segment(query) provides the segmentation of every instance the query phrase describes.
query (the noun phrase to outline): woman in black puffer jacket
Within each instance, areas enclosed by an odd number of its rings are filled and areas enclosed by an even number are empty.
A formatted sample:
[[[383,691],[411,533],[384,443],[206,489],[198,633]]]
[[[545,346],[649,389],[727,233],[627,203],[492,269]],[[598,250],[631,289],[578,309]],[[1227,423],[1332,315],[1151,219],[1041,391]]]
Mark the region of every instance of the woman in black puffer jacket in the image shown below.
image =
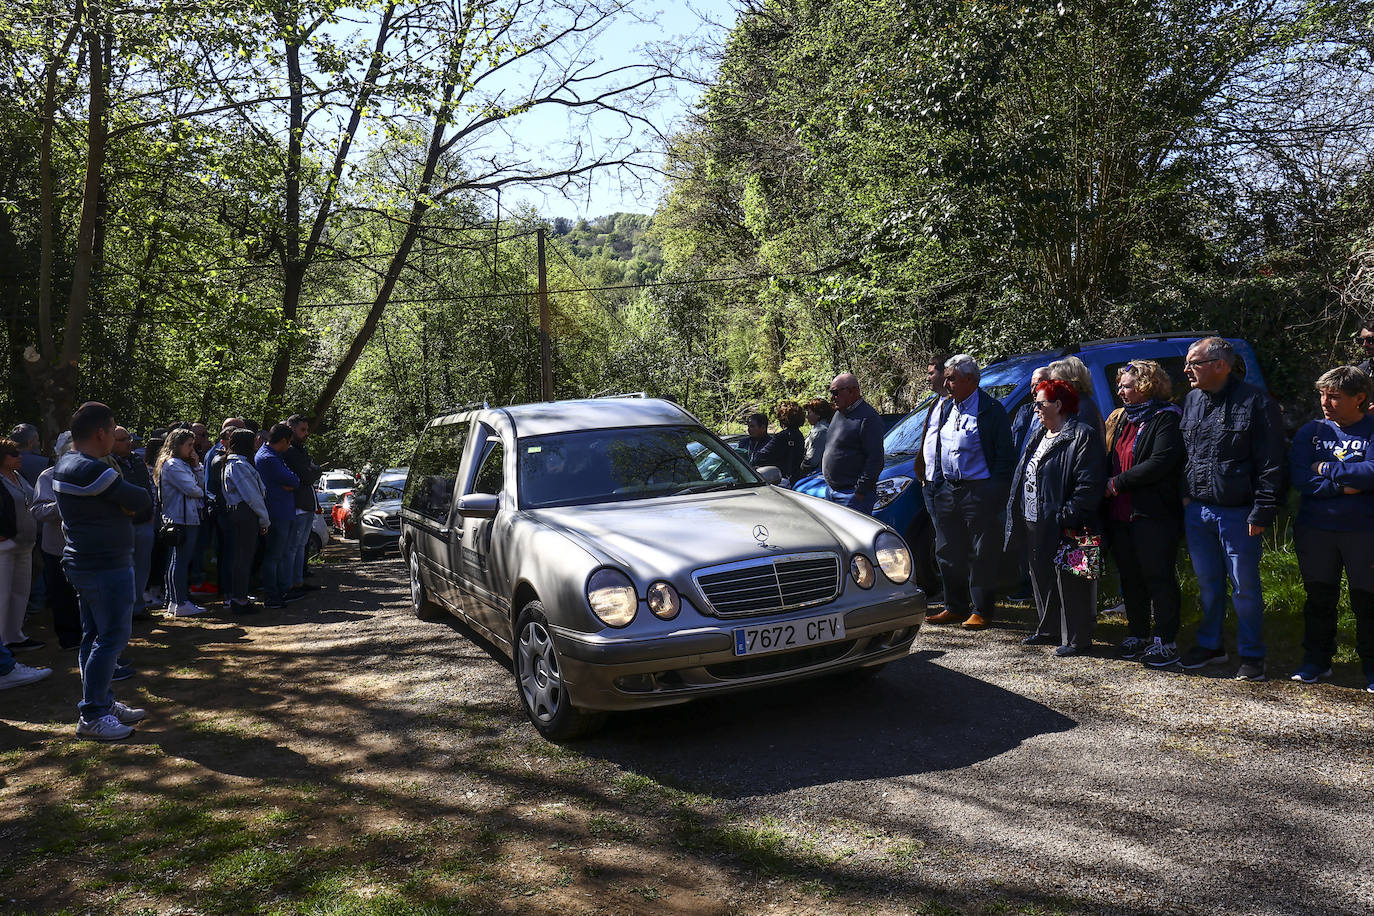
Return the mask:
[[[1106,468],[1104,443],[1096,425],[1078,419],[1079,398],[1075,389],[1063,380],[1052,379],[1039,382],[1034,389],[1034,405],[1044,426],[1031,436],[1014,472],[1008,505],[1005,538],[1009,544],[1017,526],[1022,526],[1039,620],[1036,632],[1022,641],[1027,645],[1060,644],[1055,654],[1062,657],[1081,654],[1090,648],[1096,616],[1097,579],[1078,576],[1056,567],[1055,556],[1066,533],[1099,529],[1099,509],[1105,484]]]
[[[1183,514],[1180,480],[1185,459],[1185,447],[1180,428],[1181,411],[1170,402],[1171,382],[1165,369],[1153,360],[1135,360],[1118,371],[1118,394],[1124,405],[1110,416],[1106,424],[1109,476],[1106,486],[1105,516],[1108,539],[1119,570],[1129,632],[1121,647],[1122,658],[1136,658],[1153,667],[1166,667],[1180,660],[1175,647],[1180,618],[1181,597],[1176,564]],[[1151,607],[1154,613],[1154,631],[1151,635]]]

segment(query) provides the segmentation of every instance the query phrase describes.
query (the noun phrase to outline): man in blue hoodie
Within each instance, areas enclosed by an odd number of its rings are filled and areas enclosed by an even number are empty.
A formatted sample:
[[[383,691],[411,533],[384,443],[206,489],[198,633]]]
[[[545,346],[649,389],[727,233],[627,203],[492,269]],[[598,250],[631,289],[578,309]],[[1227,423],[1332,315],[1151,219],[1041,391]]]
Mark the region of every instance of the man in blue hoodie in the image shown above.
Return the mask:
[[[1291,481],[1302,497],[1294,531],[1295,548],[1306,595],[1304,661],[1291,679],[1311,684],[1331,675],[1331,662],[1336,650],[1337,612],[1342,569],[1348,578],[1351,604],[1357,627],[1356,642],[1369,692],[1374,692],[1374,527],[1374,458],[1370,446],[1374,438],[1374,416],[1367,411],[1374,385],[1369,375],[1356,367],[1340,367],[1323,374],[1316,383],[1324,418],[1306,423],[1296,435],[1290,452]]]
[[[288,594],[296,573],[290,568],[290,531],[295,512],[294,492],[301,482],[282,457],[292,445],[293,431],[286,423],[278,423],[270,429],[266,442],[255,454],[254,463],[264,486],[266,505],[271,523],[264,548],[261,577],[265,594],[264,605],[269,608],[280,608],[299,595]]]
[[[115,442],[115,422],[109,406],[87,401],[71,418],[72,449],[59,459],[53,473],[54,496],[62,519],[65,542],[62,565],[79,598],[83,634],[78,656],[83,690],[77,736],[107,741],[127,738],[147,713],[114,700],[111,683],[119,655],[129,640],[136,594],[133,569],[135,542],[133,519],[151,508],[152,500],[147,489],[125,481],[115,468],[106,463]]]

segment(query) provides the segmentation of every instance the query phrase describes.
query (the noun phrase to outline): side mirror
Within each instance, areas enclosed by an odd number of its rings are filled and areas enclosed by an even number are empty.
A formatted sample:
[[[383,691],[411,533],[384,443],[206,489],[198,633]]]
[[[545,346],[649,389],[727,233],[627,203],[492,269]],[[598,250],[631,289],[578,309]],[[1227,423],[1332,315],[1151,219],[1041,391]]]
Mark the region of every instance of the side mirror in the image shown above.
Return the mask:
[[[779,468],[772,466],[763,466],[755,469],[761,478],[767,483],[771,485],[779,485],[782,481],[782,474]]]
[[[458,513],[465,518],[494,518],[499,508],[499,497],[491,494],[474,493],[460,497],[458,503]]]

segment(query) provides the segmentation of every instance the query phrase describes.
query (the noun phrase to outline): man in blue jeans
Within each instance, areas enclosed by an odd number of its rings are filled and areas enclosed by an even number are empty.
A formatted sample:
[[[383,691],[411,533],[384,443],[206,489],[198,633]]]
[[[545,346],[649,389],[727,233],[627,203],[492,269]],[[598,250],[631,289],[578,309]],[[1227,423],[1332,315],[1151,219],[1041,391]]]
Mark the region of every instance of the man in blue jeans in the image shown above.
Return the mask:
[[[1265,648],[1262,637],[1263,600],[1260,575],[1261,535],[1273,522],[1284,494],[1284,447],[1279,406],[1263,390],[1232,375],[1237,356],[1229,343],[1222,338],[1206,338],[1195,343],[1186,354],[1185,373],[1193,388],[1185,398],[1181,425],[1187,456],[1184,472],[1185,536],[1198,581],[1203,617],[1197,633],[1197,645],[1184,655],[1180,664],[1187,670],[1228,663],[1222,632],[1229,580],[1238,627],[1239,680],[1266,681]]]
[[[297,595],[288,595],[295,576],[289,567],[291,554],[290,533],[295,513],[294,491],[301,483],[282,457],[291,446],[292,431],[286,423],[278,423],[270,429],[266,443],[260,447],[254,457],[254,464],[264,484],[266,505],[271,523],[266,536],[261,572],[265,608],[282,608]]]
[[[63,521],[64,536],[63,567],[79,598],[83,634],[78,656],[83,690],[77,736],[107,741],[126,739],[146,714],[145,710],[132,708],[115,700],[110,686],[119,656],[130,636],[135,599],[133,518],[149,510],[153,502],[147,490],[124,480],[117,470],[106,463],[115,442],[115,422],[109,406],[89,401],[75,411],[70,426],[74,448],[59,459],[53,474],[54,496]]]

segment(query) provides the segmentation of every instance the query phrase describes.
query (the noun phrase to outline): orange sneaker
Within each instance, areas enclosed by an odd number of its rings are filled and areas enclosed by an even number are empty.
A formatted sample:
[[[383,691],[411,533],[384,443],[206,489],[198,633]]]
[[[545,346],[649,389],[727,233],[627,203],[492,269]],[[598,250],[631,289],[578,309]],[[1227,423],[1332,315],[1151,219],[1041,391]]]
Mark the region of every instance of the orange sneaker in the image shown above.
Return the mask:
[[[989,624],[982,615],[977,612],[973,612],[961,625],[964,629],[977,630],[985,629]]]
[[[926,616],[926,622],[932,624],[952,624],[958,621],[958,616],[947,609],[936,614]]]

